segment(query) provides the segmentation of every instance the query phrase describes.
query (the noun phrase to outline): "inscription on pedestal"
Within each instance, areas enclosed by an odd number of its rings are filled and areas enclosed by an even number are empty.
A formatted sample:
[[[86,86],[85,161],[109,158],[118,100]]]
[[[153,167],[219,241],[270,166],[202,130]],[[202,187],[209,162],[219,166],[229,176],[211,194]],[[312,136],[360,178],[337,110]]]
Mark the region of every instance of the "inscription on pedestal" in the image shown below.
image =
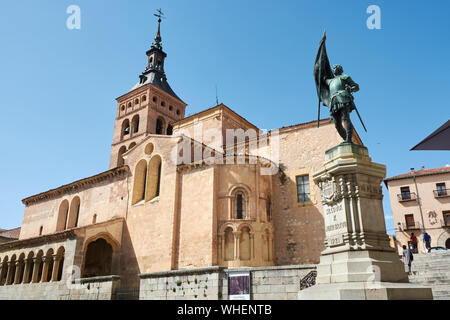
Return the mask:
[[[326,235],[328,242],[328,246],[334,246],[339,245],[344,243],[343,236],[348,230],[347,226],[347,222],[345,210],[345,206],[342,200],[336,204],[328,205],[324,205],[325,215],[325,227]]]

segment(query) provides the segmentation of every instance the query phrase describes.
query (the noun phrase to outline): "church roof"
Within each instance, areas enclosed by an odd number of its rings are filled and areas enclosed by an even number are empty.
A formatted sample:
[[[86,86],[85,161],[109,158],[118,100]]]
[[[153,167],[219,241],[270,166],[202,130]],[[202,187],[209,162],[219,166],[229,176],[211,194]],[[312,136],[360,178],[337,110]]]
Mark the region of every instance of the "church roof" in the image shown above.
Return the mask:
[[[139,81],[130,91],[132,91],[145,85],[150,84],[151,84],[162,90],[172,96],[184,103],[175,93],[171,88],[165,77],[161,77],[157,72],[151,72],[146,75],[145,76],[146,80],[143,82]]]
[[[12,229],[8,230],[0,229],[0,236],[1,238],[14,239],[18,239],[20,234],[21,227],[19,227]]]

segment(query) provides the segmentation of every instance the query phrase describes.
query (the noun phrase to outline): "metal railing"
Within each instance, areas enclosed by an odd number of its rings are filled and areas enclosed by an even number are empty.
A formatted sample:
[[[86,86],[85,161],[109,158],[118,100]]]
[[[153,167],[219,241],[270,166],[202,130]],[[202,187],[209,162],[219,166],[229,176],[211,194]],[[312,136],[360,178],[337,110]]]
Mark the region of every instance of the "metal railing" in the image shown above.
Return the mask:
[[[436,198],[449,197],[450,195],[450,189],[441,189],[439,190],[433,190],[434,196]]]
[[[406,193],[408,192],[403,192],[405,193],[397,194],[398,200],[399,202],[412,201],[418,200],[417,199],[416,193],[412,192]]]
[[[416,222],[412,223],[402,223],[401,226],[403,230],[414,230],[421,229],[421,224],[419,222]]]

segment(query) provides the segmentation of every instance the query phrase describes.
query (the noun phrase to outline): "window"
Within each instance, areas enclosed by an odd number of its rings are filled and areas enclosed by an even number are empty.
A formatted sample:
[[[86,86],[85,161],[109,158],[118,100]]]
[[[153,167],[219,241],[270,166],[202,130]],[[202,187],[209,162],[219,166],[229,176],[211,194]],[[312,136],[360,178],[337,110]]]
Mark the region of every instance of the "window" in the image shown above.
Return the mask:
[[[67,224],[67,220],[69,208],[69,204],[68,200],[64,200],[60,205],[58,213],[57,224],[56,228],[56,232],[58,232],[66,230]]]
[[[240,188],[233,192],[233,203],[232,207],[233,207],[232,217],[235,219],[248,219],[249,217],[248,203],[248,199],[244,190]]]
[[[403,200],[411,200],[411,195],[410,191],[409,186],[407,187],[402,187],[400,188],[401,194],[402,201]]]
[[[139,115],[135,115],[132,120],[132,129],[133,127],[132,131],[133,133],[137,133],[139,130]]]
[[[170,105],[169,107],[169,111],[172,111],[173,110],[173,106]]]
[[[310,195],[309,176],[307,175],[303,176],[298,176],[296,177],[297,189],[297,198],[299,203],[303,203],[311,201],[310,199]]]
[[[237,219],[242,219],[243,217],[243,195],[241,194],[237,194],[236,198],[237,208]]]
[[[179,115],[180,115],[180,110],[177,109],[176,114]]]
[[[443,221],[445,226],[450,226],[450,211],[443,211],[443,215],[444,221]]]
[[[405,215],[405,220],[407,228],[408,227],[415,227],[415,223],[414,216],[413,214],[407,214],[409,215]]]
[[[448,195],[447,194],[446,187],[445,183],[438,183],[436,184],[437,192],[437,196],[439,197]]]
[[[43,226],[41,226],[39,230],[39,236],[41,236],[43,232]]]
[[[125,146],[122,146],[119,150],[118,155],[117,166],[119,167],[124,165],[124,160],[123,155],[127,150]]]
[[[161,106],[164,107],[165,107],[165,102],[163,101],[161,101]]]
[[[130,123],[128,119],[125,119],[123,123],[122,124],[122,132],[121,139],[125,138],[123,137],[129,134],[130,132]]]
[[[142,98],[142,101],[145,102],[146,101],[146,97],[145,94]]]
[[[135,105],[138,105],[139,103],[139,99],[135,99]]]
[[[153,102],[157,103],[155,102],[157,102],[157,97],[155,95],[153,98]]]
[[[156,124],[156,134],[163,134],[164,124],[163,120],[160,118],[158,118]]]
[[[96,224],[97,218],[97,214],[95,214],[93,215],[92,224]]]
[[[266,201],[266,215],[267,221],[271,221],[272,220],[271,213],[271,201],[269,197]]]
[[[172,135],[173,133],[173,129],[172,125],[168,125],[167,130],[167,135]]]

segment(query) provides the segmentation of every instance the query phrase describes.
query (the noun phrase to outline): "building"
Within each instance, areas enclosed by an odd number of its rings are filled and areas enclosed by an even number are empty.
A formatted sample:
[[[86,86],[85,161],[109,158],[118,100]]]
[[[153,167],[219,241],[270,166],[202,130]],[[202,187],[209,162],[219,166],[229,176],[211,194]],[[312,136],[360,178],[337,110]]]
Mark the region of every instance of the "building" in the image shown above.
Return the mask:
[[[144,283],[145,279],[159,276],[163,273],[191,270],[214,277],[214,270],[255,267],[266,268],[318,263],[324,240],[324,225],[318,187],[312,182],[311,176],[324,162],[324,151],[340,143],[341,139],[330,119],[321,120],[319,129],[315,121],[289,126],[263,133],[254,125],[226,106],[221,104],[185,118],[187,104],[171,89],[164,71],[166,54],[163,50],[159,23],[154,42],[148,51],[145,69],[132,89],[118,98],[112,143],[109,170],[23,199],[25,209],[19,240],[0,244],[0,299],[16,298],[87,299],[146,298],[155,290]],[[355,131],[354,142],[363,145]],[[207,293],[191,295],[203,299]]]
[[[440,168],[426,169],[423,167],[416,172],[413,167],[409,173],[399,175],[388,178],[384,180],[387,189],[388,187],[394,222],[396,227],[396,237],[401,251],[401,245],[407,245],[412,232],[419,238],[418,250],[422,253],[425,247],[419,236],[426,231],[431,237],[431,246],[438,246],[445,247],[450,249],[450,166]]]
[[[19,239],[20,229],[21,229],[19,226],[18,228],[10,229],[11,230],[0,229],[0,243],[10,242],[11,241],[17,240]]]

